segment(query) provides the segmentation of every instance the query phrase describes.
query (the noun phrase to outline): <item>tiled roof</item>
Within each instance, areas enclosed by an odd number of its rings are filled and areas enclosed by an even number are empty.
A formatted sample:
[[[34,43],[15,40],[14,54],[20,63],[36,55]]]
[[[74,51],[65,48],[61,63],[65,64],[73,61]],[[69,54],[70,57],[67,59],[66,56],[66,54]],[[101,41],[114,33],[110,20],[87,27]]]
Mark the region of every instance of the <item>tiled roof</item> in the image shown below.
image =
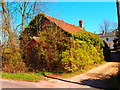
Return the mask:
[[[64,30],[68,32],[76,34],[74,33],[77,31],[83,30],[83,29],[77,26],[67,23],[62,20],[57,19],[53,17],[49,16],[45,14],[44,15],[45,17],[52,22],[53,22],[58,26]]]
[[[112,33],[100,34],[98,35],[101,37],[112,37],[117,36],[115,34],[117,33],[113,32],[110,32]]]
[[[65,22],[62,20],[60,20],[50,16],[43,13],[41,14],[44,14],[44,18],[45,17],[52,22],[53,22],[58,26],[64,30],[70,33],[74,33],[75,35],[75,32],[82,30],[86,32],[88,32],[79,27]],[[40,42],[41,38],[40,40],[40,37],[33,36],[33,38],[36,42]]]

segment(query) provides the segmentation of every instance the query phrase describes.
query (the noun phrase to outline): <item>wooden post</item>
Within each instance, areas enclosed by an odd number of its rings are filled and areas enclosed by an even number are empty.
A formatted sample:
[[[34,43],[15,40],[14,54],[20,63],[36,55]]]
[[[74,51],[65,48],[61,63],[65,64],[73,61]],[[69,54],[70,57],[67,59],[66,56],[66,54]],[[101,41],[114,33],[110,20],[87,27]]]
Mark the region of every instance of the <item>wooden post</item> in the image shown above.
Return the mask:
[[[119,36],[119,40],[120,38],[120,0],[117,0],[116,3],[117,9],[118,21],[118,26]]]

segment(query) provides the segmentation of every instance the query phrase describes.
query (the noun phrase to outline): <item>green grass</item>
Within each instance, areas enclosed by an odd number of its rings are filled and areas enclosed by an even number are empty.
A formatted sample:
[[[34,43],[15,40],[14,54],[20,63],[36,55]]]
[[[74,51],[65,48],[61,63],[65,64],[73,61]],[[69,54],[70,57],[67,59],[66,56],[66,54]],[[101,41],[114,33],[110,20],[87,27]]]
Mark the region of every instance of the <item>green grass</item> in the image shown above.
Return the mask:
[[[113,49],[109,50],[112,52],[120,52],[120,49],[115,50]]]
[[[110,51],[113,52],[118,52],[116,51]]]
[[[2,78],[9,79],[18,80],[29,81],[33,82],[37,82],[44,79],[43,74],[43,72],[37,73],[31,73],[33,72],[29,73],[7,73],[1,72],[3,73],[0,73],[2,76]],[[44,73],[47,75],[52,73],[46,72]]]

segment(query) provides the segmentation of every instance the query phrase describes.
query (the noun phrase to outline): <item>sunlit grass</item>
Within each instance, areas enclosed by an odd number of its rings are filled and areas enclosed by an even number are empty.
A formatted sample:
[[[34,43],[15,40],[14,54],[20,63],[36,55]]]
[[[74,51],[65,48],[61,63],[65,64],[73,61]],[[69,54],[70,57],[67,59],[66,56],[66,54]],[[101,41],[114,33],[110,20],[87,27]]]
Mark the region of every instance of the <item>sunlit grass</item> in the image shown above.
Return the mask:
[[[6,73],[2,72],[4,73],[0,73],[2,76],[2,78],[9,79],[17,80],[30,81],[35,82],[39,82],[39,81],[44,79],[43,74],[43,72],[37,73],[31,73],[33,72],[29,73]],[[46,72],[45,74],[47,74],[47,75],[51,73]]]
[[[110,51],[113,52],[118,52],[116,51]]]

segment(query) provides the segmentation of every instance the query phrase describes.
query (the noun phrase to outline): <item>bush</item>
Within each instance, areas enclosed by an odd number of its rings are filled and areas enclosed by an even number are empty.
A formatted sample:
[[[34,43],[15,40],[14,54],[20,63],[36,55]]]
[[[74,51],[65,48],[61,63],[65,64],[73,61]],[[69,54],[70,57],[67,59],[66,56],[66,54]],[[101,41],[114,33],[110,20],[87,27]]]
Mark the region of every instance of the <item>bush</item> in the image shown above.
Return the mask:
[[[19,72],[25,72],[27,70],[25,66],[25,62],[24,64],[22,57],[21,59],[21,52],[19,47],[11,47],[7,48],[3,48],[2,51],[2,64],[3,68],[2,68],[4,72],[12,73]]]
[[[62,54],[63,59],[61,60],[62,62],[63,69],[67,72],[71,72],[76,71],[82,69],[83,69],[87,66],[89,65],[93,65],[98,63],[102,61],[103,60],[100,56],[100,53],[98,53],[96,48],[92,45],[88,44],[83,41],[77,39],[76,41],[75,39],[76,43],[76,44],[73,50],[71,51],[67,50],[64,52]]]

